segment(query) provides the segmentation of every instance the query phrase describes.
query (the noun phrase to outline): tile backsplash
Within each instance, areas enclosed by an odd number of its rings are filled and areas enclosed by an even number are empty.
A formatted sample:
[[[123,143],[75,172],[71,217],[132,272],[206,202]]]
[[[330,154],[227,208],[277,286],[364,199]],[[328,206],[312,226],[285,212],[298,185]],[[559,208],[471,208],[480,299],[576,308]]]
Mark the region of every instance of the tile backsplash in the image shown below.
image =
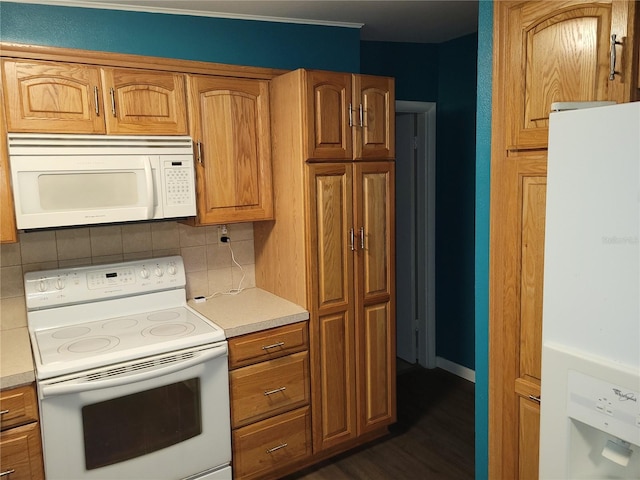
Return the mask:
[[[255,267],[252,223],[228,225],[228,235],[231,239],[231,244],[219,242],[217,226],[193,227],[173,221],[35,231],[20,233],[17,243],[0,245],[0,325],[2,329],[14,328],[23,322],[12,313],[24,302],[23,276],[25,272],[65,267],[108,263],[181,254],[184,261],[187,280],[187,297],[224,292],[240,286],[247,288],[255,286]]]

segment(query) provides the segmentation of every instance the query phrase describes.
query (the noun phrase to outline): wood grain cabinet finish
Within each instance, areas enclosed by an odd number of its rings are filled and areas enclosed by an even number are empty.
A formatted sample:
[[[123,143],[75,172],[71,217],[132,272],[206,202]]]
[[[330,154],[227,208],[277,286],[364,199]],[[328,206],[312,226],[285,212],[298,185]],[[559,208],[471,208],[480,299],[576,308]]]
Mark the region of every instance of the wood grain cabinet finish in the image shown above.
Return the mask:
[[[305,462],[312,454],[310,408],[310,392],[308,334],[307,321],[292,324],[229,339],[231,415],[232,419],[232,444],[233,452],[232,465],[235,479],[276,478],[292,471],[299,462]]]
[[[0,243],[12,243],[17,241],[17,234],[13,198],[10,175],[10,170],[8,158],[8,152],[6,122],[4,103],[0,100]],[[4,97],[2,84],[0,81],[0,98]]]
[[[325,160],[330,161],[360,159],[392,160],[395,155],[395,95],[393,79],[386,77],[347,74],[332,72],[308,70],[301,70],[305,92],[304,113],[303,123],[306,127],[305,158],[311,160]]]
[[[3,63],[4,100],[7,117],[8,131],[15,132],[108,134],[152,134],[183,135],[188,133],[185,86],[185,75],[168,72],[107,68],[78,64],[5,59]]]
[[[385,433],[387,426],[395,421],[395,324],[394,167],[393,161],[363,161],[338,153],[329,158],[309,157],[309,132],[314,130],[305,116],[322,95],[314,94],[324,74],[297,70],[272,79],[271,100],[275,205],[276,222],[264,222],[253,226],[256,251],[256,282],[258,286],[305,307],[310,313],[310,331],[311,400],[314,456],[331,455]],[[323,92],[327,96],[346,103],[349,95]]]
[[[635,100],[638,51],[636,28],[639,10],[634,1],[573,1],[560,2],[510,1],[496,2],[494,14],[495,30],[493,77],[492,174],[490,284],[489,438],[489,478],[537,479],[538,465],[539,413],[541,375],[543,283],[546,195],[548,121],[552,102],[609,100],[625,102]],[[615,75],[610,81],[611,34],[617,34]]]
[[[4,478],[23,480],[44,480],[44,472],[37,402],[34,385],[29,385],[0,391],[1,430],[0,437],[0,475]]]
[[[269,96],[268,82],[263,80],[241,79],[207,76],[192,76],[190,80],[190,101],[192,134],[197,146],[197,201],[198,209],[197,224],[218,224],[264,220],[273,218],[273,194],[272,189]]]

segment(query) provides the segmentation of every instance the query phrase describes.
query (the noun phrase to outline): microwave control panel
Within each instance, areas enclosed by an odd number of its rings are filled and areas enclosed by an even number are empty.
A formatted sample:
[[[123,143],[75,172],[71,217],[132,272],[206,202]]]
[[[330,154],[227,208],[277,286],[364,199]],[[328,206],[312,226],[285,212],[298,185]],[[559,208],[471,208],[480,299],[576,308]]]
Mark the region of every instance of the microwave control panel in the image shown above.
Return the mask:
[[[166,159],[162,161],[161,169],[162,187],[164,191],[164,203],[165,215],[195,215],[195,183],[193,162],[190,157],[189,159]]]

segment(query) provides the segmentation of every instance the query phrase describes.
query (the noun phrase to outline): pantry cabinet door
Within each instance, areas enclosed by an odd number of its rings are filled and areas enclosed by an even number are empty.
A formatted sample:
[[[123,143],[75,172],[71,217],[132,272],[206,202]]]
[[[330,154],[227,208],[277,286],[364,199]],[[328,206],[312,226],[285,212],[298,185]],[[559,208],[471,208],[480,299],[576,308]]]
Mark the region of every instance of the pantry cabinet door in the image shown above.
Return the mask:
[[[351,160],[353,155],[352,144],[352,131],[353,115],[351,75],[333,72],[309,70],[305,72],[305,106],[306,118],[304,122],[306,126],[303,132],[306,149],[305,155],[307,160]]]
[[[310,222],[311,254],[311,290],[313,298],[310,339],[311,343],[312,361],[311,365],[314,450],[319,451],[332,447],[357,436],[356,411],[356,377],[354,304],[353,295],[353,255],[351,239],[352,213],[352,181],[351,164],[329,164],[312,164],[307,167]]]
[[[161,72],[126,69],[116,69],[104,68],[102,72],[104,105],[107,110],[105,114],[108,132],[112,134],[149,134],[184,135],[188,134],[187,123],[187,113],[185,83],[185,75],[168,72]]]
[[[3,68],[4,102],[7,118],[8,132],[88,133],[106,133],[104,114],[100,97],[101,86],[99,68],[82,65],[48,62],[13,60],[6,59],[2,61]]]
[[[392,160],[395,156],[395,85],[394,78],[364,75],[353,75],[353,96],[354,121],[353,134],[354,156],[355,160]]]
[[[355,260],[356,322],[358,363],[357,367],[358,387],[358,429],[360,434],[375,430],[396,421],[395,380],[396,376],[395,331],[395,205],[395,171],[393,162],[356,162],[354,166],[354,204],[356,233]]]
[[[218,77],[194,76],[191,80],[192,129],[197,152],[197,199],[199,224],[218,224],[273,219],[273,209],[268,82],[263,80],[233,79]]]

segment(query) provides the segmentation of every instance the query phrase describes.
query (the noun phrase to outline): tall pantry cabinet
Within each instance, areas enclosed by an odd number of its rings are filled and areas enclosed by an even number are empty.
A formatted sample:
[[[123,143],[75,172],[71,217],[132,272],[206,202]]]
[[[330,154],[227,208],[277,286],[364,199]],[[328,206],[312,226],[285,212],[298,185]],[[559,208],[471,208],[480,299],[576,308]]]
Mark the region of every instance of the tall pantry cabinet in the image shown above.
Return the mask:
[[[333,453],[380,435],[396,420],[395,369],[394,161],[394,79],[317,71],[297,70],[275,78],[271,83],[272,142],[275,221],[254,223],[256,258],[256,285],[309,309],[313,446],[314,454]]]
[[[494,23],[493,104],[491,190],[489,417],[489,479],[537,479],[540,405],[541,363],[542,304],[548,120],[552,102],[615,101],[619,103],[635,100],[638,94],[637,4],[633,1],[551,1],[495,1]]]

